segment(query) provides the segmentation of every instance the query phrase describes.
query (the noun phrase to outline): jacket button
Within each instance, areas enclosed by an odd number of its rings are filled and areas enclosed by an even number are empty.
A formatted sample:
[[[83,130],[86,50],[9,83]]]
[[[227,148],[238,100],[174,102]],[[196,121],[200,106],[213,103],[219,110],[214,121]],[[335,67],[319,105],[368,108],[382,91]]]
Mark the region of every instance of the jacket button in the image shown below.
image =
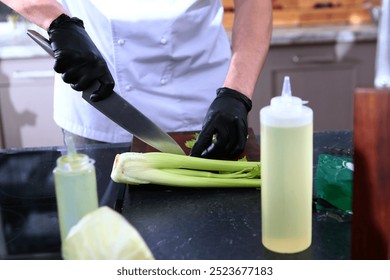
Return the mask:
[[[161,86],[162,85],[165,85],[167,83],[167,79],[166,78],[162,78],[160,81]]]
[[[168,41],[165,37],[162,37],[160,40],[160,42],[162,45],[166,45]]]

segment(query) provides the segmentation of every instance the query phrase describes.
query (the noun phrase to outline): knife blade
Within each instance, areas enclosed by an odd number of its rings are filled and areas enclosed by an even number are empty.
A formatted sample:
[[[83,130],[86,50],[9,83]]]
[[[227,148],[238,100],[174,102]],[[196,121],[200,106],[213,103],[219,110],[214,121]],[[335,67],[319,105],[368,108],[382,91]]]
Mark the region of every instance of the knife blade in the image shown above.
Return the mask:
[[[82,93],[82,98],[95,108],[105,115],[114,122],[147,144],[162,152],[185,155],[184,151],[174,139],[148,118],[114,91],[109,97],[97,102],[92,102],[90,99],[90,95],[100,87],[100,83],[97,81]],[[51,56],[54,57],[54,53],[48,40],[39,33],[33,30],[27,30],[27,34],[31,38]]]

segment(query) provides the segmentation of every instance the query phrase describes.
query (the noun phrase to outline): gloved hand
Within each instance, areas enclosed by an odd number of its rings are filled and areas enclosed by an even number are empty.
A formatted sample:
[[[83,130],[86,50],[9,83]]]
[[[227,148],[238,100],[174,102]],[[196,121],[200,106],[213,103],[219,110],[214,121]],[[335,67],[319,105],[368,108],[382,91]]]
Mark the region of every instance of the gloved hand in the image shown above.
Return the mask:
[[[91,101],[98,101],[107,97],[112,93],[115,83],[104,59],[99,51],[85,30],[82,20],[63,14],[52,22],[48,29],[49,37],[56,61],[54,67],[55,71],[62,74],[63,81],[70,84],[72,88],[78,91],[84,91],[95,82],[99,81],[100,85],[99,89],[94,92],[90,97]]]
[[[216,158],[233,159],[238,157],[244,150],[247,140],[248,131],[247,118],[248,114],[252,107],[252,101],[241,93],[229,88],[221,88],[217,90],[217,96],[210,106],[203,123],[203,127],[190,153],[191,156],[210,158]],[[214,134],[217,137],[213,140]]]

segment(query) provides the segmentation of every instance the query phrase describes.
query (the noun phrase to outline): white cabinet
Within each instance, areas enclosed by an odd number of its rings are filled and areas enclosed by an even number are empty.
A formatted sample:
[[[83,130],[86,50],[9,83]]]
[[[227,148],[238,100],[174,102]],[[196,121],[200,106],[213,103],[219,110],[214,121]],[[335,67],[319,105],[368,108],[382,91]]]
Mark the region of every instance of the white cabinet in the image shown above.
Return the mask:
[[[253,128],[256,134],[259,134],[259,110],[264,106],[268,105],[272,97],[280,95],[284,76],[290,75],[293,94],[309,102],[308,106],[314,110],[314,131],[353,129],[353,92],[357,86],[372,86],[374,78],[375,56],[375,41],[365,41],[363,42],[332,43],[320,44],[301,44],[277,46],[271,46],[263,71],[257,83],[255,95],[253,99],[253,108],[249,115],[249,126]]]
[[[61,129],[55,123],[53,119],[53,89],[54,83],[53,60],[48,57],[39,57],[37,58],[24,58],[0,60],[0,129],[2,136],[2,143],[3,148],[36,147],[44,146],[63,145]]]

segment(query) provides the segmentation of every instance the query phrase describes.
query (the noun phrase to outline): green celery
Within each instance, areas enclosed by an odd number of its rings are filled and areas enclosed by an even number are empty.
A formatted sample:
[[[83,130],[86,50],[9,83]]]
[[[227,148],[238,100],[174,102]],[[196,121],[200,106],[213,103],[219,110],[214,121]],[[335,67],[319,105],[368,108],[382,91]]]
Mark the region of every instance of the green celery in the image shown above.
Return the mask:
[[[261,184],[260,173],[260,162],[220,160],[207,159],[194,157],[157,152],[141,153],[128,152],[117,155],[114,164],[111,175],[112,180],[118,183],[135,184],[152,184],[169,186],[184,187],[246,187],[259,188]]]

